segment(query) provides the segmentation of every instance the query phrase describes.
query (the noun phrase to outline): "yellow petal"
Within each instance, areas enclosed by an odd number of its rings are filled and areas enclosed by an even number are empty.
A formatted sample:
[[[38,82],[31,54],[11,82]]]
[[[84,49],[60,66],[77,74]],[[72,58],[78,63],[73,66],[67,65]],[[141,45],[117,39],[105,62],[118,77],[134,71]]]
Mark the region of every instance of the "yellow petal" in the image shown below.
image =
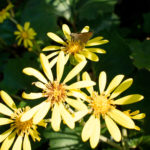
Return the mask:
[[[27,31],[29,29],[30,23],[31,22],[26,22],[24,25],[24,30]]]
[[[69,73],[64,80],[63,83],[67,83],[69,81],[78,74],[79,74],[79,73],[85,66],[87,62],[88,61],[82,61],[82,62],[76,65]]]
[[[21,150],[22,149],[22,145],[23,137],[20,135],[19,135],[16,140],[13,146],[12,150]]]
[[[85,71],[82,75],[82,79],[84,80],[88,80],[91,81],[91,79],[88,73],[86,72]],[[94,90],[92,86],[90,87],[88,87],[86,88],[91,95]]]
[[[66,44],[60,37],[55,34],[51,32],[48,32],[47,34],[49,38],[50,38],[56,42],[61,44],[64,45]]]
[[[45,89],[47,87],[41,82],[36,82],[32,83],[32,84],[41,89]]]
[[[70,34],[71,34],[70,28],[67,26],[69,25],[63,24],[62,27],[63,32],[66,38],[66,39],[70,40],[71,38]]]
[[[99,89],[101,94],[102,94],[105,88],[106,84],[107,76],[106,78],[106,74],[103,70],[99,75]]]
[[[126,128],[133,129],[135,128],[135,125],[132,119],[122,112],[116,109],[112,109],[112,110],[108,112],[108,115],[115,121],[119,124]]]
[[[104,92],[107,94],[109,94],[120,84],[124,77],[124,75],[118,75],[114,77],[110,83],[106,91]]]
[[[43,54],[41,52],[40,56],[40,60],[43,70],[47,77],[52,83],[53,81],[53,77],[51,69],[49,65],[49,63],[47,57]]]
[[[89,32],[90,27],[89,26],[85,26],[81,31],[81,33],[84,33]]]
[[[91,43],[99,41],[103,39],[103,37],[101,36],[97,36],[99,37],[91,38],[93,39],[89,40],[89,43]]]
[[[23,31],[23,29],[21,25],[19,24],[17,24],[17,27],[19,31]]]
[[[136,115],[140,113],[140,110],[132,111],[134,112],[130,113],[131,111],[132,110],[127,110],[130,115]]]
[[[136,126],[135,125],[135,130],[140,131],[140,127]]]
[[[61,79],[63,74],[64,68],[64,64],[65,66],[64,62],[65,64],[64,52],[61,51],[58,57],[57,64],[57,80],[59,83]]]
[[[121,139],[121,133],[117,125],[116,124],[109,116],[105,115],[105,119],[106,125],[108,129],[109,132],[115,141],[119,142]]]
[[[31,150],[31,146],[29,138],[27,134],[26,133],[24,138],[23,145],[23,150]]]
[[[33,68],[29,67],[23,69],[23,73],[27,74],[27,75],[36,77],[38,79],[42,82],[44,83],[48,83],[48,82],[42,74],[37,70]]]
[[[61,115],[63,120],[65,123],[65,125],[66,123],[68,127],[72,129],[76,126],[75,125],[73,117],[71,115],[66,109],[63,105],[62,102],[59,106]]]
[[[35,115],[33,118],[33,122],[34,124],[38,124],[47,114],[50,109],[51,105],[51,103],[49,102],[43,102],[43,105]]]
[[[41,93],[30,93],[28,94],[24,92],[23,91],[22,96],[23,98],[28,99],[32,99],[30,100],[35,99],[42,98],[43,96],[43,94]]]
[[[73,96],[77,98],[80,98],[84,100],[87,100],[87,95],[83,92],[79,90],[72,90],[69,92],[67,92],[67,96]]]
[[[58,52],[54,52],[48,55],[47,54],[47,59],[50,59],[58,54],[60,52],[56,51]]]
[[[94,124],[92,123],[96,120],[95,119],[94,115],[91,115],[89,119],[85,124],[82,131],[81,135],[82,139],[84,142],[88,140],[91,136],[93,132],[94,128]]]
[[[8,106],[14,110],[14,109],[18,109],[17,108],[13,100],[5,91],[1,91],[0,93],[3,100]]]
[[[62,47],[53,45],[52,46],[48,46],[42,49],[42,51],[49,51],[58,50]]]
[[[94,126],[92,134],[90,138],[90,144],[93,149],[98,145],[100,136],[100,119],[99,118],[95,118],[94,123],[93,121]]]
[[[86,45],[87,46],[95,46],[105,44],[109,42],[110,41],[106,40],[95,41],[92,39],[94,41],[89,40]]]
[[[50,61],[49,66],[51,68],[55,65],[58,59],[58,56],[55,57],[55,58]]]
[[[97,53],[102,53],[102,54],[106,53],[106,51],[100,48],[84,48],[83,50],[92,52]]]
[[[74,58],[78,61],[76,62],[81,62],[86,60],[84,55],[75,53],[74,56]]]
[[[14,132],[8,136],[4,141],[2,144],[1,149],[2,150],[9,150],[9,149],[13,143],[15,139],[16,133],[17,132]]]
[[[134,116],[132,116],[132,119],[136,119],[137,120],[145,118],[146,114],[145,116],[145,113],[141,113],[139,114],[138,114]]]
[[[43,102],[41,103],[36,106],[35,106],[28,111],[23,114],[21,118],[22,123],[23,122],[28,120],[31,119],[36,112],[41,109],[41,106],[42,108],[44,104],[45,106],[45,102]]]
[[[0,118],[0,125],[11,124],[9,123],[15,122],[13,120],[6,118]]]
[[[59,131],[60,130],[61,118],[61,117],[58,104],[56,103],[54,107],[52,112],[51,125],[54,131]]]
[[[69,98],[67,98],[65,99],[68,104],[78,110],[82,110],[87,109],[87,106],[80,100],[76,100]]]
[[[111,93],[110,99],[112,99],[118,96],[119,95],[131,86],[133,82],[133,79],[129,78],[131,79],[128,79],[123,82],[116,88],[112,94]]]
[[[83,51],[79,53],[82,54],[88,59],[93,61],[97,61],[95,62],[99,61],[99,59],[97,55],[96,54],[89,51]]]
[[[142,95],[136,94],[132,94],[134,95],[129,95],[118,99],[114,101],[114,104],[121,105],[131,104],[142,100],[144,97]]]
[[[65,87],[68,89],[78,89],[88,87],[94,86],[95,84],[95,82],[93,81],[89,81],[85,80],[87,81],[79,81],[74,83],[69,86]]]
[[[86,115],[88,114],[89,110],[87,109],[83,109],[85,110],[78,111],[73,114],[73,118],[75,122],[81,119]]]
[[[10,115],[14,113],[8,108],[8,107],[1,103],[0,104],[0,113],[8,116],[12,116]]]

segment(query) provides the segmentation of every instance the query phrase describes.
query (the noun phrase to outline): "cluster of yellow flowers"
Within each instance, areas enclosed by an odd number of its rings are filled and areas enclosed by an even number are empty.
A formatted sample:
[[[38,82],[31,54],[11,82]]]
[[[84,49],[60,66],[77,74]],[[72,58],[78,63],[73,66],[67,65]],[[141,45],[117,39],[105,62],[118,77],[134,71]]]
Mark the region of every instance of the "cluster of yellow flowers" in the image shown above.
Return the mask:
[[[101,133],[101,123],[103,119],[110,134],[114,140],[118,142],[121,141],[122,137],[118,124],[129,129],[141,130],[132,119],[141,119],[145,117],[145,114],[138,111],[130,113],[131,110],[121,111],[119,106],[130,104],[141,101],[144,96],[137,94],[133,94],[122,97],[117,97],[131,86],[133,82],[133,78],[125,79],[123,82],[124,75],[121,74],[114,77],[108,86],[106,88],[107,80],[107,76],[104,71],[100,72],[98,83],[93,81],[87,72],[82,73],[82,80],[71,83],[69,82],[83,70],[87,63],[86,58],[93,61],[98,61],[99,59],[95,53],[105,53],[105,50],[96,47],[90,48],[89,47],[103,44],[108,42],[108,40],[103,40],[103,37],[98,37],[91,39],[92,32],[89,32],[89,26],[85,26],[81,32],[82,33],[72,33],[67,25],[63,24],[62,29],[66,38],[66,42],[55,34],[50,32],[47,34],[51,39],[63,46],[57,46],[53,45],[45,47],[42,51],[55,51],[47,56],[41,52],[40,56],[40,60],[44,75],[39,71],[33,68],[29,67],[23,69],[23,73],[24,73],[30,76],[34,76],[38,80],[32,84],[41,89],[41,92],[35,93],[29,93],[23,92],[22,97],[26,99],[34,100],[42,98],[42,102],[30,109],[27,105],[25,108],[17,108],[11,97],[5,92],[1,90],[1,97],[7,106],[1,103],[0,104],[0,113],[7,116],[4,118],[0,118],[0,125],[10,124],[10,129],[9,129],[0,135],[0,142],[3,142],[0,150],[5,150],[10,148],[14,141],[13,149],[24,150],[31,150],[31,146],[29,136],[30,135],[34,141],[36,140],[40,140],[39,134],[37,130],[37,125],[46,127],[46,124],[44,120],[49,111],[51,114],[50,121],[53,131],[59,131],[61,127],[61,120],[71,129],[75,128],[75,123],[87,115],[90,115],[89,119],[85,122],[81,135],[83,142],[89,140],[92,148],[94,148],[98,145]],[[20,44],[24,36],[24,43],[25,47],[32,46],[31,41],[27,38],[30,34],[30,39],[32,40],[35,33],[33,30],[29,29],[29,23],[25,23],[24,29],[19,25],[17,26],[20,32],[14,32],[20,40],[18,44]],[[69,59],[74,61],[74,68],[68,73],[64,75],[65,66]],[[93,87],[98,84],[99,88],[99,91],[95,91]],[[56,74],[55,76],[52,70],[56,64]],[[26,30],[30,30],[28,35],[26,35]],[[87,90],[87,92],[83,92],[82,88]]]

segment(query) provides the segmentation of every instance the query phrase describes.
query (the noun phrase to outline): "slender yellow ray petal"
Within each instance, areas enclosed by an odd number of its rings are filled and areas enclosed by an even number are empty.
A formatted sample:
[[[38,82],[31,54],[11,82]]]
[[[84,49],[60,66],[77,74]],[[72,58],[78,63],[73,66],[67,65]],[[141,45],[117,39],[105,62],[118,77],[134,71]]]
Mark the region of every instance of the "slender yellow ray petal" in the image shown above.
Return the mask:
[[[63,24],[62,27],[63,32],[66,38],[66,39],[70,40],[71,38],[70,34],[71,34],[70,28],[67,26],[69,25]]]
[[[88,61],[82,61],[82,62],[76,65],[69,73],[64,80],[63,83],[67,83],[69,81],[79,73],[85,66],[87,62]]]
[[[47,77],[52,83],[53,81],[53,77],[51,69],[47,58],[44,54],[41,53],[40,56],[40,60],[43,70]]]
[[[107,52],[103,49],[99,48],[85,48],[82,50],[93,52],[105,54]]]
[[[26,133],[24,138],[23,145],[23,150],[31,150],[31,146],[29,138],[27,134]]]
[[[9,136],[14,129],[15,128],[10,128],[10,129],[6,131],[1,134],[0,135],[0,142],[2,142],[5,138]]]
[[[9,123],[15,122],[13,120],[6,118],[0,118],[0,125],[11,124]]]
[[[131,110],[127,110],[130,114],[131,115],[136,115],[140,113],[140,110],[132,111],[134,112],[130,113]]]
[[[122,112],[116,109],[112,109],[112,110],[108,112],[108,115],[115,121],[119,124],[123,126],[124,127],[131,129],[134,129],[135,127],[135,125],[132,119]]]
[[[42,51],[49,51],[58,50],[62,47],[53,45],[52,46],[48,46],[42,49]]]
[[[31,100],[35,99],[36,101],[36,99],[44,97],[42,93],[30,93],[28,94],[24,92],[23,91],[22,96],[23,98],[27,99],[31,99]]]
[[[1,93],[0,91],[1,97],[6,104],[11,108],[14,110],[14,109],[18,109],[17,108],[13,100],[5,91],[1,91]]]
[[[48,31],[47,36],[56,42],[61,44],[64,45],[66,44],[60,37],[55,34],[51,32],[49,32]]]
[[[145,116],[145,113],[141,113],[139,114],[138,114],[134,116],[130,117],[133,119],[136,119],[137,120],[145,118],[146,114]]]
[[[72,129],[76,126],[75,125],[73,117],[71,115],[66,109],[63,105],[62,102],[59,106],[61,115],[63,120],[65,123],[65,125],[66,123],[68,127]]]
[[[120,84],[124,77],[124,75],[118,75],[113,78],[105,92],[107,94],[109,94]]]
[[[88,73],[86,72],[85,71],[82,75],[82,79],[84,80],[88,80],[91,81],[91,79]],[[92,86],[90,87],[88,87],[86,88],[91,95],[94,90]]]
[[[49,59],[55,56],[60,52],[58,51],[54,52],[50,53],[52,54],[47,55],[47,59]]]
[[[69,86],[65,87],[68,89],[78,89],[87,87],[94,86],[96,83],[93,81],[89,81],[85,80],[87,81],[79,81],[74,83]]]
[[[116,88],[112,94],[111,93],[110,99],[112,99],[118,96],[119,95],[131,86],[133,82],[133,79],[129,78],[131,79],[128,79],[123,82]]]
[[[97,41],[93,42],[95,41],[91,42],[91,40],[89,40],[86,45],[87,46],[93,46],[105,44],[109,42],[108,40],[103,40]]]
[[[91,136],[93,132],[94,128],[94,124],[92,123],[96,120],[95,119],[94,115],[91,115],[89,119],[85,124],[82,131],[81,135],[82,139],[84,142],[88,140]]]
[[[108,130],[115,141],[119,142],[121,139],[121,133],[117,125],[116,124],[109,116],[105,115],[105,119],[106,125],[108,129]]]
[[[29,133],[35,143],[36,140],[39,141],[42,139],[39,137],[39,132],[38,132],[34,130],[30,129],[29,132]]]
[[[95,118],[94,123],[93,121],[94,126],[92,134],[90,138],[90,144],[92,148],[94,148],[98,145],[100,136],[100,119],[99,118]]]
[[[8,116],[11,116],[12,112],[13,114],[12,110],[11,110],[6,106],[4,104],[0,103],[0,113]]]
[[[23,31],[23,29],[21,25],[19,24],[17,24],[17,27],[19,31]]]
[[[30,23],[31,22],[26,22],[24,25],[24,30],[27,31],[29,29]]]
[[[41,89],[45,89],[47,87],[41,82],[36,82],[32,83],[32,84]]]
[[[34,124],[38,124],[47,114],[50,109],[51,105],[51,103],[49,102],[42,102],[46,104],[43,104],[43,105],[39,111],[37,112],[33,118],[33,122]]]
[[[25,112],[21,118],[22,123],[23,122],[28,120],[32,118],[35,113],[41,109],[41,106],[42,108],[44,104],[45,106],[45,102],[43,102],[39,104],[30,109],[29,111]]]
[[[89,51],[81,51],[80,54],[82,54],[88,59],[94,61],[99,61],[99,59],[97,55],[96,54]]]
[[[64,62],[65,64],[64,52],[61,51],[58,57],[57,64],[57,80],[59,83],[61,79],[63,74],[64,68],[64,64],[65,66]]]
[[[87,109],[83,109],[85,110],[78,111],[73,114],[73,117],[75,122],[81,119],[86,115],[88,114],[89,110]]]
[[[87,42],[90,43],[91,43],[99,41],[103,39],[103,37],[101,36],[97,36],[99,37],[92,38],[92,39]]]
[[[65,65],[68,61],[70,56],[70,54],[67,54],[65,57]]]
[[[136,126],[135,125],[135,130],[140,131],[141,130],[140,127]]]
[[[88,97],[85,93],[79,90],[72,90],[69,92],[67,92],[67,96],[73,96],[77,98],[80,98],[86,101]]]
[[[61,118],[61,117],[58,104],[56,103],[52,112],[51,125],[54,131],[59,131],[60,130]]]
[[[37,70],[33,68],[29,67],[23,69],[23,73],[27,74],[27,75],[36,77],[38,79],[44,83],[48,83],[48,82],[44,76]]]
[[[58,57],[57,55],[55,58],[51,60],[49,64],[50,68],[51,68],[56,64]]]
[[[75,52],[74,57],[78,62],[81,62],[86,60],[84,55],[76,53]]]
[[[15,139],[16,133],[17,132],[14,132],[8,136],[4,141],[2,144],[1,149],[2,150],[9,150],[9,149],[13,143]]]
[[[12,150],[21,150],[22,149],[22,145],[23,137],[20,135],[19,135],[16,140],[13,146]]]
[[[99,75],[99,89],[101,94],[102,94],[106,86],[106,82],[107,78],[106,74],[103,70]]]
[[[89,26],[85,26],[81,31],[81,33],[84,33],[89,32],[90,27]]]
[[[80,100],[76,100],[69,98],[67,98],[65,99],[68,104],[78,110],[82,110],[87,109],[87,106]]]
[[[131,104],[142,100],[144,97],[142,95],[136,94],[132,94],[134,95],[129,95],[118,99],[114,101],[114,104],[121,105]]]
[[[46,128],[47,124],[44,120],[41,120],[38,124],[38,125]]]

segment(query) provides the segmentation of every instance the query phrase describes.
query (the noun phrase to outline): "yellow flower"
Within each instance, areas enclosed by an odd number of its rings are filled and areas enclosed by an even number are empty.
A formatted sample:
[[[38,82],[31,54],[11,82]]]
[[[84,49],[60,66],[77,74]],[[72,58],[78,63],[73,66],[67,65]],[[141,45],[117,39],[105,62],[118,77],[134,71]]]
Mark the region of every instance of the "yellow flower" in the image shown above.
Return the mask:
[[[33,121],[33,122],[37,123],[41,121],[46,115],[50,109],[52,110],[51,123],[52,127],[55,131],[59,131],[61,122],[62,119],[72,130],[74,127],[74,120],[72,116],[67,108],[69,105],[79,110],[83,108],[86,108],[86,105],[81,102],[83,101],[73,99],[73,97],[77,97],[79,98],[86,99],[86,95],[78,90],[82,88],[95,85],[95,82],[91,81],[80,81],[73,83],[70,85],[66,84],[74,77],[83,69],[87,62],[83,61],[76,66],[70,71],[62,82],[61,81],[63,74],[66,61],[66,57],[64,57],[64,52],[60,52],[59,56],[58,57],[56,69],[56,77],[55,81],[51,70],[51,63],[49,63],[47,58],[44,54],[40,54],[40,59],[43,70],[47,78],[47,79],[37,70],[29,67],[24,69],[23,70],[24,73],[28,75],[36,77],[36,78],[40,81],[32,83],[39,88],[42,89],[42,92],[36,93],[32,93],[28,94],[24,92],[22,93],[23,98],[28,99],[35,99],[44,97],[45,98],[43,102],[38,105],[34,107],[22,116],[21,120],[24,121],[29,120],[34,114]]]
[[[14,6],[10,3],[8,6],[0,11],[0,23],[4,23],[2,22],[10,16],[10,13],[8,11]]]
[[[25,22],[24,27],[20,26],[22,25],[17,24],[17,27],[19,31],[15,31],[14,33],[17,37],[16,38],[18,41],[18,43],[16,44],[20,45],[21,45],[21,44],[23,40],[23,44],[25,48],[32,47],[33,47],[33,40],[35,37],[36,33],[33,28],[30,28],[30,22]]]
[[[2,142],[1,148],[0,149],[3,150],[8,150],[12,145],[14,141],[14,144],[12,148],[12,150],[16,150],[17,149],[21,150],[23,144],[23,150],[31,150],[31,146],[29,138],[29,134],[31,136],[34,141],[40,141],[39,133],[37,130],[37,125],[43,126],[46,127],[46,123],[43,122],[45,121],[42,121],[38,124],[33,124],[33,122],[32,117],[30,120],[23,122],[22,123],[20,119],[23,114],[31,108],[29,107],[21,108],[17,108],[13,100],[12,99],[6,92],[2,91],[0,93],[2,98],[6,105],[0,103],[0,113],[6,116],[7,117],[0,117],[0,126],[10,124],[10,128],[6,131],[1,134],[0,135],[0,142]],[[16,137],[16,141],[15,139]]]
[[[123,112],[131,118],[135,120],[139,120],[145,118],[145,113],[141,113],[139,112],[141,111],[137,110],[133,112],[130,111],[132,110],[127,110]],[[136,126],[135,125],[135,130],[138,130],[139,132],[140,128],[141,127]]]
[[[108,40],[103,40],[103,37],[99,36],[89,40],[91,38],[92,34],[92,32],[89,32],[89,26],[85,26],[79,34],[75,33],[71,33],[70,29],[69,28],[66,24],[63,24],[62,29],[64,34],[66,38],[66,41],[65,41],[55,34],[51,32],[48,32],[47,34],[49,38],[62,45],[63,46],[56,46],[54,45],[45,47],[43,50],[44,51],[56,51],[54,52],[47,57],[51,58],[55,56],[61,51],[63,51],[71,57],[69,58],[71,58],[77,62],[81,62],[82,61],[86,58],[93,61],[98,61],[99,59],[97,55],[94,53],[106,53],[106,51],[100,48],[95,48],[97,47],[91,48],[88,47],[100,45],[104,44],[108,42]]]
[[[117,125],[115,124],[117,123],[122,126],[129,129],[134,129],[135,125],[132,119],[124,113],[117,108],[117,105],[124,105],[134,103],[142,100],[143,96],[138,94],[134,94],[126,96],[119,98],[117,98],[120,94],[130,87],[133,81],[132,78],[126,79],[126,80],[122,82],[124,75],[117,75],[111,82],[105,90],[106,84],[106,74],[105,72],[101,72],[99,76],[99,93],[95,91],[94,91],[93,87],[88,87],[87,89],[90,94],[89,98],[87,99],[88,107],[90,110],[91,115],[88,121],[86,122],[82,131],[82,137],[83,141],[88,141],[86,140],[90,139],[90,143],[92,148],[95,148],[99,142],[101,125],[100,123],[101,118],[105,119],[106,126],[111,135],[115,141],[119,142],[121,139],[121,133]],[[75,121],[79,120],[82,116],[83,117],[87,112],[86,108],[74,114]],[[83,80],[90,81],[90,77],[86,71],[83,75]]]

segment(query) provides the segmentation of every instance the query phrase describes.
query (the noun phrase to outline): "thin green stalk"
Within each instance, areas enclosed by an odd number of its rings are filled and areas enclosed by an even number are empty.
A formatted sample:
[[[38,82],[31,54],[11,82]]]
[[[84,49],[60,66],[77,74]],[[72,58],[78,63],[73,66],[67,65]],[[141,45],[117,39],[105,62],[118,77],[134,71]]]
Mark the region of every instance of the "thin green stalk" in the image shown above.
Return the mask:
[[[123,128],[122,131],[122,142],[123,150],[129,150],[129,146],[127,142],[127,129]]]

